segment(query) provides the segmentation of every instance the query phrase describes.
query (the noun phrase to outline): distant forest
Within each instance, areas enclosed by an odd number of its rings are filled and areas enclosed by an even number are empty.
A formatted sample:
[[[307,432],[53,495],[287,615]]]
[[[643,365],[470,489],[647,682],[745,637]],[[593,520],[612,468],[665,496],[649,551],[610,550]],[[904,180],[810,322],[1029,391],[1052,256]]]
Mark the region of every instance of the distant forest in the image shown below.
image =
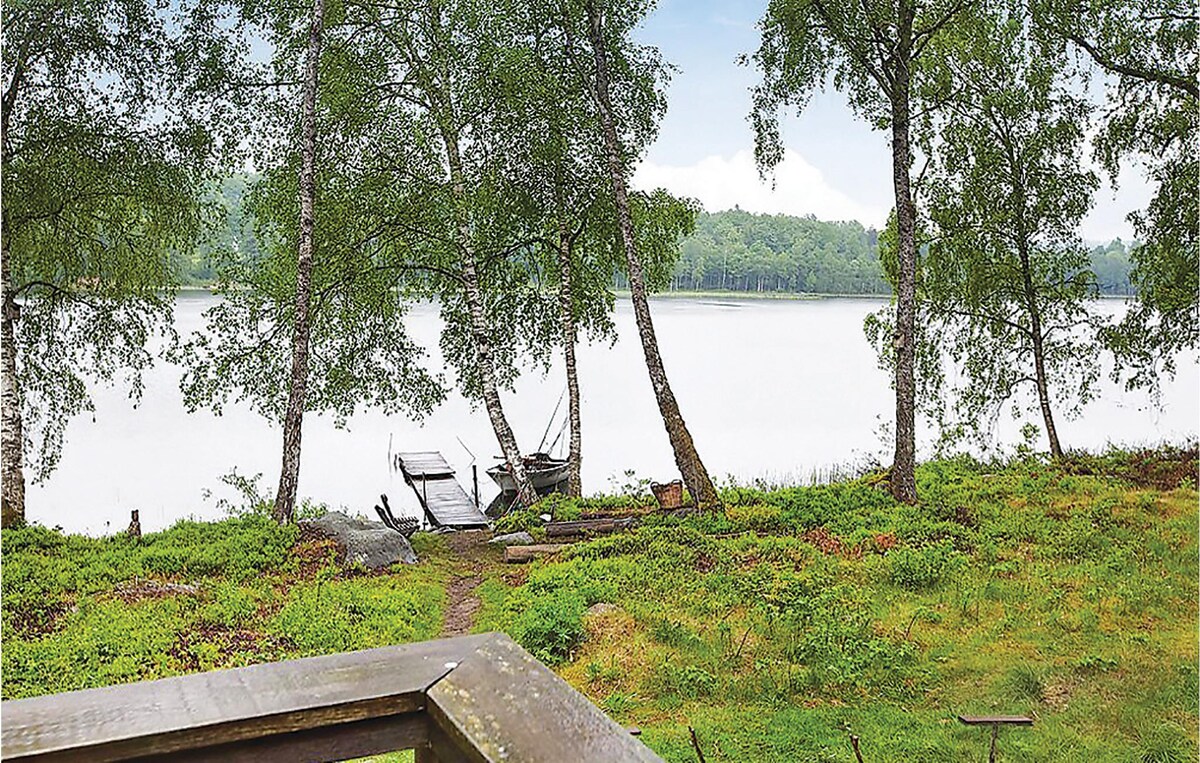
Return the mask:
[[[827,222],[806,216],[756,214],[738,209],[697,215],[694,233],[683,241],[668,291],[714,291],[856,295],[888,295],[892,291],[883,276],[878,256],[878,231],[855,222]],[[225,182],[220,192],[223,223],[208,243],[178,260],[178,269],[186,285],[203,286],[214,282],[221,253],[252,258],[259,251],[251,220],[242,211],[247,178],[234,176]],[[1136,293],[1130,279],[1129,245],[1118,239],[1090,251],[1090,265],[1102,296],[1127,296]]]
[[[824,222],[811,217],[756,214],[738,209],[697,215],[695,232],[684,241],[669,289],[678,290],[803,293],[859,295],[888,295],[892,290],[884,279],[878,256],[878,231],[855,222]],[[1135,292],[1130,280],[1131,265],[1128,246],[1119,239],[1090,251],[1090,265],[1102,295],[1131,295]]]

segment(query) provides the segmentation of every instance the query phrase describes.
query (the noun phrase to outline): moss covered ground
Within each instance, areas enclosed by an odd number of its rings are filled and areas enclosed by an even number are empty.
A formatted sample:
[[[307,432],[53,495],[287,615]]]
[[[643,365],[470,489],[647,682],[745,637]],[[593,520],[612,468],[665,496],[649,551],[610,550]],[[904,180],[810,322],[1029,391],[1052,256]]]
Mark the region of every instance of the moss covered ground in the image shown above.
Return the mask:
[[[1078,456],[1053,467],[1035,460],[985,465],[966,458],[930,462],[919,469],[920,506],[897,505],[878,485],[878,475],[820,487],[725,489],[726,513],[677,517],[646,513],[636,530],[576,544],[560,556],[525,566],[503,565],[500,552],[466,536],[417,535],[418,564],[377,573],[341,566],[332,544],[280,527],[254,510],[218,523],[185,522],[140,540],[67,536],[37,526],[3,531],[2,693],[13,698],[438,637],[449,630],[506,631],[622,724],[640,726],[644,741],[669,761],[695,761],[687,727],[693,726],[708,761],[854,761],[848,735],[859,735],[866,761],[985,759],[988,733],[956,723],[957,714],[1030,714],[1035,726],[1000,732],[1001,761],[1193,761],[1197,759],[1198,520],[1194,449]],[[635,498],[553,501],[505,524],[535,526],[542,509],[563,517],[637,505]]]

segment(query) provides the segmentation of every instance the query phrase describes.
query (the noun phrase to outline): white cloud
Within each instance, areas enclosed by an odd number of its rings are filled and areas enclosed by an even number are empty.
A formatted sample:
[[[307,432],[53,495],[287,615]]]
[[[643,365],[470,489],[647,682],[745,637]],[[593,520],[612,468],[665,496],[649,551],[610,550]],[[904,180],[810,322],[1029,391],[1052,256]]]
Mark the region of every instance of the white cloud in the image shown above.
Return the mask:
[[[830,185],[819,170],[793,149],[785,149],[784,160],[776,169],[774,187],[767,181],[760,180],[751,151],[742,149],[731,157],[711,156],[689,166],[668,166],[646,161],[637,168],[632,181],[635,188],[646,190],[663,187],[675,194],[698,199],[708,211],[714,212],[739,207],[750,212],[804,216],[811,214],[822,220],[857,220],[866,226],[883,227],[889,210],[857,200]]]

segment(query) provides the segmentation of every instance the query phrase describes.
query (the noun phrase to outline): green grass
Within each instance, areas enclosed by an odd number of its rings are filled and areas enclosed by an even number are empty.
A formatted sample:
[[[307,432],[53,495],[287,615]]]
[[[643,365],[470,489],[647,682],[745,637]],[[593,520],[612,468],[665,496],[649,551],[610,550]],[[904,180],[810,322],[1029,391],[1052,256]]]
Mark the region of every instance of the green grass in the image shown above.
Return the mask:
[[[645,742],[669,760],[695,761],[687,726],[695,727],[708,761],[854,761],[848,735],[859,735],[866,760],[967,760],[986,756],[987,732],[956,723],[957,714],[1031,714],[1035,727],[1001,732],[1002,761],[1171,761],[1197,758],[1197,497],[1193,466],[1181,469],[1138,454],[1075,455],[1063,469],[1039,463],[981,464],[962,458],[926,464],[919,469],[920,506],[897,505],[868,478],[833,485],[772,490],[729,488],[725,514],[671,518],[649,515],[635,531],[578,544],[561,558],[508,568],[492,552],[459,558],[441,537],[417,536],[421,564],[373,576],[333,565],[329,549],[252,516],[213,524],[184,523],[142,541],[66,537],[38,528],[3,531],[3,696],[9,698],[436,637],[451,575],[482,575],[475,631],[505,630],[618,721],[643,728]],[[552,513],[566,515],[631,503],[611,497],[599,501],[555,502]],[[194,585],[195,591],[164,594],[145,580]],[[540,508],[520,521],[535,529]]]

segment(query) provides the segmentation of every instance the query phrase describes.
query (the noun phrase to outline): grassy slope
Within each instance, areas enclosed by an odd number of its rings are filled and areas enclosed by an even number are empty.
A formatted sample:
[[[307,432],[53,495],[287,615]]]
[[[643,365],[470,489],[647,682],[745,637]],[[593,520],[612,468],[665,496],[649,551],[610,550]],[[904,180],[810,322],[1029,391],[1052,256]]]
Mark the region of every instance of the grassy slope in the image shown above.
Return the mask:
[[[957,713],[1030,713],[1038,719],[1034,728],[1001,732],[1002,760],[1157,761],[1197,759],[1197,495],[1193,483],[1171,490],[1142,489],[1106,477],[1070,475],[1035,465],[985,468],[966,462],[938,462],[920,468],[921,507],[899,506],[866,480],[818,488],[727,491],[727,517],[648,518],[638,531],[575,546],[565,559],[507,568],[488,550],[463,558],[435,536],[417,536],[422,564],[377,576],[333,565],[331,547],[254,516],[213,524],[184,523],[135,544],[122,538],[92,540],[31,528],[3,533],[3,696],[9,698],[433,637],[441,631],[447,581],[456,576],[482,575],[475,630],[506,630],[622,723],[640,725],[646,742],[669,760],[693,761],[686,726],[695,727],[709,760],[853,760],[847,733],[859,734],[866,760],[961,760],[986,755],[986,732],[957,725]],[[162,587],[166,581],[196,585],[195,592]]]

